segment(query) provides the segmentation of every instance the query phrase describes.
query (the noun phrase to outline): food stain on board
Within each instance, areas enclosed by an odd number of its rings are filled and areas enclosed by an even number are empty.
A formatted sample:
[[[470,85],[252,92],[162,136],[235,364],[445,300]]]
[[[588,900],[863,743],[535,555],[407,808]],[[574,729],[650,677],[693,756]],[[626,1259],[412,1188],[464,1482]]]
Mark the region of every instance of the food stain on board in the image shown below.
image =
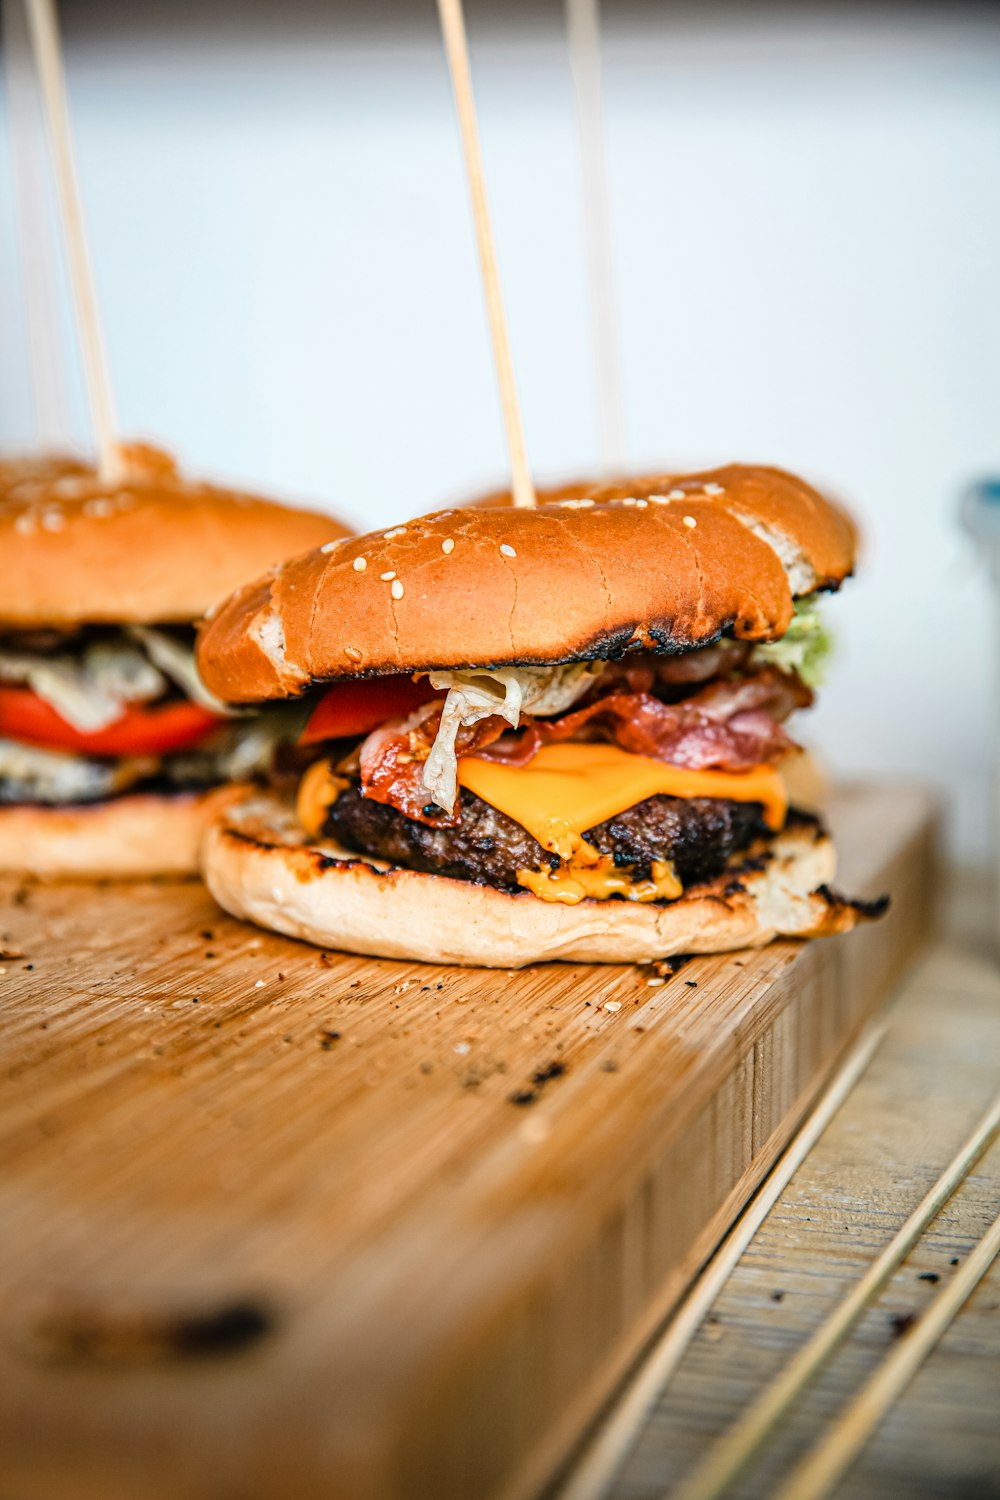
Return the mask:
[[[252,1296],[193,1310],[128,1309],[64,1303],[53,1304],[34,1320],[29,1328],[29,1352],[36,1358],[57,1362],[127,1365],[234,1356],[246,1351],[274,1332],[280,1322],[273,1308]]]

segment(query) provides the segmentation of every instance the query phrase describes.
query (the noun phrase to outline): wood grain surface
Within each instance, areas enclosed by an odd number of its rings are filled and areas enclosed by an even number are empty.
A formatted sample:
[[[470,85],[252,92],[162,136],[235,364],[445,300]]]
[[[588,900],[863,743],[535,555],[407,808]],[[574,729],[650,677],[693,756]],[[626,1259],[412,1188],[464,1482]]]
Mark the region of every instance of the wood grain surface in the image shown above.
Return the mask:
[[[891,889],[895,907],[883,923],[831,941],[692,961],[661,985],[643,968],[542,965],[515,973],[435,968],[328,955],[225,919],[198,884],[1,887],[0,1065],[0,1500],[310,1497],[524,1496],[538,1488],[766,1171],[825,1077],[924,937],[931,905],[933,807],[921,792],[856,789],[834,811],[846,882],[860,896]]]
[[[1000,1084],[1000,972],[989,944],[992,909],[984,882],[955,886],[962,908],[907,980],[892,1014],[888,1034],[869,1070],[772,1210],[645,1422],[634,1431],[631,1449],[600,1491],[611,1500],[662,1500],[818,1326],[894,1233],[985,1110]],[[987,1500],[1000,1494],[1000,1266],[995,1265],[834,1492],[839,1500]],[[807,1389],[731,1492],[735,1500],[764,1500],[803,1456],[964,1262],[1000,1206],[1000,1144],[994,1144],[878,1298],[843,1347]]]

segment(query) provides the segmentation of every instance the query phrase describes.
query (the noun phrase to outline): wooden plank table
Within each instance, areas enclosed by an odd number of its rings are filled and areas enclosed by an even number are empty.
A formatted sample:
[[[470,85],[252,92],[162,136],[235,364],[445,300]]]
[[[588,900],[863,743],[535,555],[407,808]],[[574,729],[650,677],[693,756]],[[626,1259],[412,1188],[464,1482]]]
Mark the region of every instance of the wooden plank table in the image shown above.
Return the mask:
[[[890,888],[895,906],[884,922],[826,942],[695,960],[664,983],[640,968],[540,965],[514,973],[436,968],[328,955],[225,919],[198,883],[44,887],[7,882],[0,893],[0,998],[0,1497],[4,1500],[189,1500],[521,1496],[535,1493],[768,1169],[832,1068],[923,939],[932,889],[933,807],[924,793],[855,788],[835,808],[846,884],[862,897]]]
[[[985,1111],[1000,1086],[1000,970],[990,936],[993,908],[986,880],[954,881],[949,893],[952,917],[898,995],[885,1040],[865,1075],[779,1198],[645,1419],[634,1422],[618,1459],[584,1486],[579,1473],[556,1494],[601,1494],[609,1500],[662,1500],[817,1328],[909,1214]],[[836,1490],[837,1500],[980,1500],[1000,1494],[1000,1264],[994,1266]],[[992,1147],[867,1312],[847,1342],[806,1390],[730,1493],[734,1500],[765,1500],[954,1274],[1000,1208],[1000,1142]]]

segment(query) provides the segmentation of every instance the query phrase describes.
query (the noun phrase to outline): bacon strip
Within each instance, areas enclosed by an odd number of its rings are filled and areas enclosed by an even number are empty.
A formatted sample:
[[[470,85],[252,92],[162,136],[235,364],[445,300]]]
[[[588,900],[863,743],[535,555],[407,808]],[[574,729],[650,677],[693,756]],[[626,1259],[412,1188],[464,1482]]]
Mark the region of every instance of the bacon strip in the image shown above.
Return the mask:
[[[773,761],[797,748],[780,723],[796,708],[812,702],[812,692],[794,676],[772,668],[732,682],[715,682],[677,704],[668,704],[646,692],[611,693],[556,720],[533,720],[515,742],[511,735],[478,753],[483,757],[518,765],[527,763],[542,744],[573,738],[610,738],[625,750],[689,769],[717,769],[732,772],[745,771],[764,761]]]
[[[423,705],[407,718],[391,720],[367,737],[360,748],[360,769],[363,795],[393,806],[410,818],[434,827],[454,826],[459,820],[458,803],[453,815],[436,806],[423,784],[423,767],[434,741],[441,719],[442,705],[439,700]],[[510,729],[508,723],[498,716],[492,716],[469,727],[460,726],[456,741],[456,756],[469,755]]]

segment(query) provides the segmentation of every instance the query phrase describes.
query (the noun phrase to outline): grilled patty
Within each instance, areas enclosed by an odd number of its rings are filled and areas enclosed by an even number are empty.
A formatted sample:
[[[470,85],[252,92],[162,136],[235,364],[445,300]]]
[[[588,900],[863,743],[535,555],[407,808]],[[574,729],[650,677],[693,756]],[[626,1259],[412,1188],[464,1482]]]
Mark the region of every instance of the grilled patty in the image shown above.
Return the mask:
[[[362,797],[357,783],[351,783],[329,809],[323,833],[348,849],[417,870],[453,877],[518,892],[517,870],[555,868],[560,860],[546,851],[521,825],[464,788],[460,794],[461,820],[455,827],[436,829],[410,819],[391,806]],[[747,847],[756,837],[767,833],[760,804],[707,798],[687,799],[656,795],[587,831],[584,838],[621,867],[631,867],[635,880],[648,878],[653,860],[669,860],[685,887],[721,873],[732,854]]]

